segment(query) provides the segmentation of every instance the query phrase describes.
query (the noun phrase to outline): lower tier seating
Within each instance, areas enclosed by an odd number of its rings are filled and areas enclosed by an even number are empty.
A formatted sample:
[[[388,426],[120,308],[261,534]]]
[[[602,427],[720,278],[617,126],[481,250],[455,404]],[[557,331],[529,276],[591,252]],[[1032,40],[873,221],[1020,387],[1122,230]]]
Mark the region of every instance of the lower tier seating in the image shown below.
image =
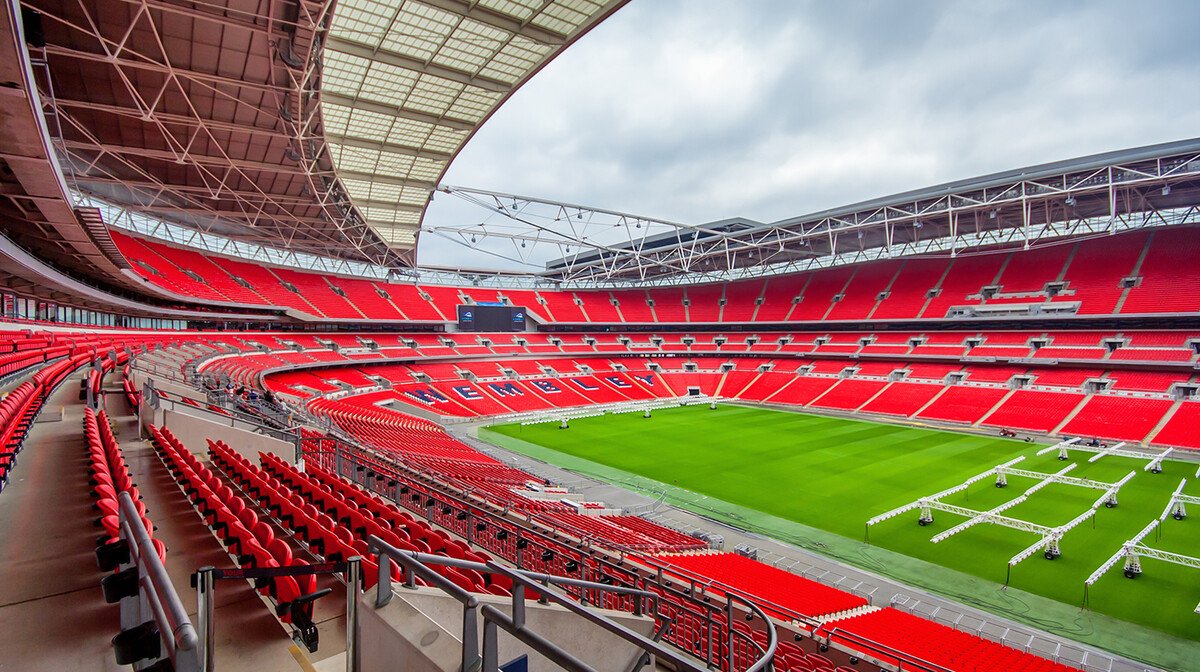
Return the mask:
[[[765,604],[783,608],[810,617],[816,617],[838,613],[868,604],[866,599],[736,554],[727,553],[673,554],[654,556],[656,560],[671,567],[708,578],[750,596],[760,599]]]
[[[1069,672],[1073,668],[964,632],[891,608],[885,608],[827,624],[824,630],[833,640],[851,644],[855,641],[853,636],[864,637],[894,649],[897,655],[887,662],[901,665],[901,669],[920,669],[919,663],[931,664],[952,672]]]
[[[1006,389],[957,386],[947,388],[945,392],[919,413],[918,417],[930,419],[966,423],[976,422],[1007,394]]]
[[[1200,402],[1194,401],[1181,402],[1179,407],[1154,438],[1154,442],[1166,445],[1200,449],[1200,423]]]
[[[1141,441],[1160,420],[1173,403],[1167,400],[1102,396],[1097,395],[1092,397],[1073,419],[1062,430],[1063,435],[1092,437],[1125,441]]]
[[[1049,432],[1056,428],[1078,404],[1085,396],[1081,394],[1074,394],[1028,390],[1017,390],[999,407],[980,424],[987,426],[1020,429],[1032,431]]]
[[[251,500],[236,492],[205,466],[167,430],[151,426],[152,445],[195,508],[241,567],[268,568],[302,566],[309,564],[302,559],[294,557],[291,547],[283,540],[275,537],[273,526],[258,518]],[[287,576],[256,580],[254,588],[274,601],[281,621],[310,632],[314,627],[312,619],[313,602],[319,595],[316,591],[316,576],[311,574],[292,577]],[[371,576],[364,571],[364,578]]]

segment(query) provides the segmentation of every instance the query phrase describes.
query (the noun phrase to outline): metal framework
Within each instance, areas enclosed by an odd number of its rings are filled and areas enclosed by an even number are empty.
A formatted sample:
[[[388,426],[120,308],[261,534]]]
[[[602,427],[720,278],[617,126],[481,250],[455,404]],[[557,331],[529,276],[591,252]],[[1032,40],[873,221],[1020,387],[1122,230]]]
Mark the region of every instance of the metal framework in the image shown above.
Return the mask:
[[[1181,494],[1187,480],[1183,478],[1160,516],[1148,524],[1135,536],[1123,544],[1121,548],[1095,571],[1089,577],[1085,582],[1085,592],[1118,563],[1124,559],[1124,574],[1126,578],[1135,578],[1143,572],[1140,559],[1144,557],[1200,569],[1200,558],[1185,555],[1152,548],[1142,544],[1143,540],[1153,532],[1161,533],[1160,525],[1170,515],[1179,521],[1186,518],[1185,503],[1200,504],[1200,497]],[[1200,604],[1193,612],[1200,614]]]
[[[628,0],[549,0],[534,3],[494,0],[339,0],[330,22],[321,63],[320,103],[323,131],[313,143],[323,143],[350,201],[375,233],[395,248],[412,249],[432,190],[470,135],[526,80],[568,46]]]
[[[37,87],[63,168],[74,191],[173,223],[245,243],[394,268],[414,265],[416,234],[430,191],[467,138],[513,91],[565,47],[622,5],[625,0],[554,0],[534,4],[499,0],[214,0],[198,3],[175,0],[23,0],[24,7],[36,11],[46,42],[28,45],[37,66]]]
[[[42,64],[38,87],[67,177],[74,190],[203,231],[221,233],[254,243],[276,242],[293,249],[333,257],[397,264],[402,262],[345,203],[329,160],[311,152],[313,138],[321,136],[313,92],[319,83],[321,34],[326,30],[334,2],[223,0],[198,4],[158,0],[26,0],[26,7],[40,12],[46,44],[29,46]]]
[[[1057,450],[1059,461],[1068,459],[1070,450],[1095,453],[1087,462],[1093,463],[1107,456],[1115,456],[1149,460],[1143,468],[1144,471],[1152,473],[1162,473],[1162,463],[1174,452],[1174,448],[1169,448],[1160,453],[1137,450],[1122,450],[1127,442],[1121,442],[1110,447],[1104,447],[1088,446],[1081,443],[1077,437],[1072,439],[1041,450],[1035,453],[1039,456]]]
[[[740,219],[690,225],[518,195],[445,185],[438,190],[481,206],[510,222],[498,224],[495,217],[481,223],[425,226],[425,230],[478,251],[532,267],[544,264],[538,275],[570,284],[667,284],[724,280],[782,273],[919,254],[956,254],[988,246],[1030,246],[1068,236],[1114,233],[1130,229],[1200,222],[1200,138],[1031,167],[932,187],[769,224]]]
[[[936,510],[965,517],[967,520],[932,537],[931,542],[936,544],[982,523],[986,523],[1041,535],[1041,539],[1014,556],[1008,562],[1009,569],[1040,551],[1050,560],[1061,555],[1060,543],[1065,534],[1092,517],[1101,505],[1111,508],[1117,506],[1119,490],[1137,474],[1134,470],[1117,482],[1106,483],[1067,476],[1078,465],[1070,464],[1053,474],[1014,468],[1026,458],[1021,456],[968,479],[959,485],[876,516],[866,522],[867,528],[914,509],[920,509],[918,523],[923,526],[934,521],[932,511]],[[1055,483],[1102,490],[1103,494],[1085,512],[1063,525],[1054,527],[1046,526],[1002,515],[1001,513],[1022,503],[1039,490]],[[1039,481],[1017,497],[987,511],[980,511],[942,502],[944,497],[966,490],[969,486],[995,475],[997,488],[1006,486],[1008,475],[1035,479]],[[1076,443],[1079,439],[1072,439],[1042,451],[1037,454]]]

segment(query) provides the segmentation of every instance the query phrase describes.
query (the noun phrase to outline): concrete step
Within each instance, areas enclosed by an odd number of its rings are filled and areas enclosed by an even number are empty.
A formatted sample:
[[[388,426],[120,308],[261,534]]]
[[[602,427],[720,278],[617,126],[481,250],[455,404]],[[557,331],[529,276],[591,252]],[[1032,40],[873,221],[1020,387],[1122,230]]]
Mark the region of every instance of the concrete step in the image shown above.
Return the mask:
[[[864,605],[823,617],[823,620],[826,624],[881,610],[883,607],[868,605]]]

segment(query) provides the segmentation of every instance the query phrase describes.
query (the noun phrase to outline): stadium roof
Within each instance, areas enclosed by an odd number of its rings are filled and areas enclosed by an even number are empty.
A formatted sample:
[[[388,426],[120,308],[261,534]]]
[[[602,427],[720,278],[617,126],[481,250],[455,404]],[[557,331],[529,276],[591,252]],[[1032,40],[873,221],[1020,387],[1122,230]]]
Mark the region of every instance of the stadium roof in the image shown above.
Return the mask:
[[[412,265],[416,234],[428,195],[454,156],[478,126],[535,71],[627,0],[351,0],[314,2],[282,0],[216,0],[201,3],[166,0],[26,0],[41,16],[27,19],[28,40],[51,133],[71,189],[147,215],[247,243],[277,246],[305,253],[391,266]]]
[[[947,253],[1000,245],[1028,245],[1069,235],[1111,232],[1133,228],[1200,221],[1200,138],[1095,155],[1002,172],[888,196],[768,224],[735,218],[697,225],[680,224],[581,206],[466,188],[444,187],[443,191],[483,206],[510,221],[428,227],[432,233],[501,256],[498,238],[520,254],[507,257],[528,265],[535,260],[545,265],[536,273],[546,279],[578,283],[657,283],[694,282],[790,272],[831,265],[918,254]],[[530,249],[536,245],[559,253],[538,255]]]
[[[395,247],[412,248],[430,194],[449,163],[473,132],[520,84],[569,43],[621,5],[624,0],[481,0],[469,3],[452,0],[341,0],[337,5],[324,50],[320,108],[334,165],[351,199],[376,233]]]

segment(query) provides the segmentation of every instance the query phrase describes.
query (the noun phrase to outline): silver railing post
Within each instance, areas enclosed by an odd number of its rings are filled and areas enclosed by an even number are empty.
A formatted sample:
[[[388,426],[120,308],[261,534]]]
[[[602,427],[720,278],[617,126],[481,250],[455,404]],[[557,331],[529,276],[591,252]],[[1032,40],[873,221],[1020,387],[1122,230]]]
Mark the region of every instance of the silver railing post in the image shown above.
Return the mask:
[[[201,663],[199,668],[204,672],[213,672],[215,665],[214,657],[215,651],[215,587],[214,574],[215,568],[211,566],[204,566],[197,571],[196,585],[198,604],[197,617],[199,622]]]
[[[733,626],[735,617],[734,606],[734,596],[728,595],[726,605],[727,647],[728,648],[727,657],[728,672],[736,672],[735,661],[734,634],[735,630]]]
[[[361,556],[353,556],[347,560],[346,582],[347,601],[346,608],[346,620],[347,624],[346,639],[346,672],[358,672],[360,651],[358,639],[358,598],[359,588],[361,584],[362,560]]]
[[[497,642],[498,636],[496,622],[489,620],[484,620],[483,643],[482,672],[498,672],[498,646]]]

